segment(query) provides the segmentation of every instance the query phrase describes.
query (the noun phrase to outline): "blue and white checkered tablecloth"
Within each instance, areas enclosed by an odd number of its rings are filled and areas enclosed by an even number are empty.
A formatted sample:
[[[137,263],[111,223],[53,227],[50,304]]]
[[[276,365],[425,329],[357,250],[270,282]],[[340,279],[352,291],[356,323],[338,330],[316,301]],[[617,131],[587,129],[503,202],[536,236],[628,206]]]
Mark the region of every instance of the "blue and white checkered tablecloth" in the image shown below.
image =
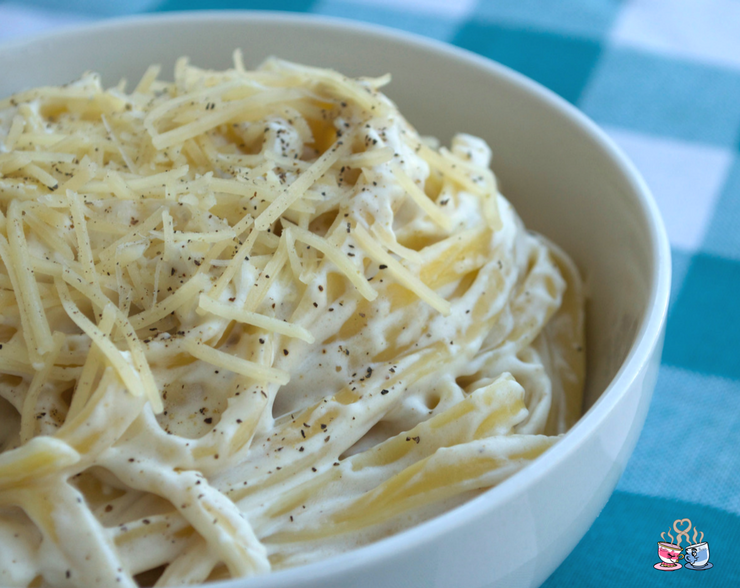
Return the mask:
[[[672,247],[674,277],[665,348],[658,384],[641,438],[614,495],[581,543],[545,584],[546,588],[593,586],[610,587],[740,586],[740,559],[732,553],[740,542],[740,189],[740,0],[276,0],[47,0],[0,2],[0,42],[51,28],[127,12],[226,8],[277,9],[347,17],[400,28],[455,44],[508,65],[551,88],[595,120],[637,164],[651,186],[665,220]],[[657,560],[656,542],[675,520],[689,518],[711,547],[712,570],[662,573],[652,569]]]

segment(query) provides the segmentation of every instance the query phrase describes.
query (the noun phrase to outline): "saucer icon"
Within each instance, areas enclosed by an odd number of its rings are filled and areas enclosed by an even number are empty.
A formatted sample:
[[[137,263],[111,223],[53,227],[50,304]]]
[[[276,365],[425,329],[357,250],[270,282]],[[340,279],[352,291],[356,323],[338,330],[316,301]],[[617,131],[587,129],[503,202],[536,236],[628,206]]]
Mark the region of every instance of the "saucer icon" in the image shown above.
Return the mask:
[[[713,567],[713,563],[709,562],[708,563],[702,566],[697,566],[693,565],[690,563],[686,563],[684,566],[686,569],[699,571],[709,569]]]
[[[656,563],[653,567],[658,570],[663,571],[673,571],[681,568],[683,564],[677,563],[673,563],[669,564],[662,562]]]

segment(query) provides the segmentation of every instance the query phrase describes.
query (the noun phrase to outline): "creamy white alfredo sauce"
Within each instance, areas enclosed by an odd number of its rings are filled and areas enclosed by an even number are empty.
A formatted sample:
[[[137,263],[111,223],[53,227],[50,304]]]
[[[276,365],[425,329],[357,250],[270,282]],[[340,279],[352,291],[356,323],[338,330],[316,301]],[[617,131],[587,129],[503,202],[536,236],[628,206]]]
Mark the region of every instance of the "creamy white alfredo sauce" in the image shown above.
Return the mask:
[[[460,133],[447,150],[420,136],[378,89],[387,79],[352,80],[333,72],[270,59],[257,71],[245,71],[237,53],[234,69],[218,73],[177,62],[174,84],[157,80],[158,68],[150,68],[132,94],[120,87],[105,91],[93,73],[66,87],[35,89],[0,101],[0,192],[2,196],[0,306],[0,586],[175,585],[266,573],[359,547],[453,508],[516,472],[552,445],[579,417],[584,376],[583,297],[577,269],[560,249],[527,230],[498,189],[490,167],[491,151],[483,140]]]

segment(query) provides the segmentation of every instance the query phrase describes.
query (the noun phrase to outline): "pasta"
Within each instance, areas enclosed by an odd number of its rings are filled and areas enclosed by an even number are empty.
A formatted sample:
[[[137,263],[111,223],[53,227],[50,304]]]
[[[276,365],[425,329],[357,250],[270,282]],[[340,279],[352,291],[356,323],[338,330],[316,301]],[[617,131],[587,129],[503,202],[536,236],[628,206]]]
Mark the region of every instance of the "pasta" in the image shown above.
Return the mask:
[[[332,71],[269,59],[256,71],[246,71],[237,51],[232,70],[211,72],[178,60],[173,83],[159,80],[159,66],[150,67],[130,94],[122,83],[106,91],[94,72],[67,86],[38,88],[0,100],[0,584],[4,586],[167,586],[254,575],[315,560],[374,541],[455,507],[519,470],[551,446],[579,418],[585,367],[582,282],[571,260],[553,244],[527,230],[497,188],[486,143],[469,135],[456,135],[449,150],[418,134],[380,90],[389,77],[350,79]]]

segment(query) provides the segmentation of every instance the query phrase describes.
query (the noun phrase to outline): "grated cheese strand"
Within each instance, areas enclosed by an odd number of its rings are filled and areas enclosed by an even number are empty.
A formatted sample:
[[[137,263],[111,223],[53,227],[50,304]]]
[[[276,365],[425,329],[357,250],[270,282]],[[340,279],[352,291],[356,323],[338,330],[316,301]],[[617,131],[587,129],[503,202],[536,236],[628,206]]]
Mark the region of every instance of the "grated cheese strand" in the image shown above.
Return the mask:
[[[237,321],[241,323],[253,325],[268,331],[275,332],[290,337],[300,339],[310,344],[316,340],[311,333],[303,327],[256,313],[236,308],[234,305],[228,305],[217,301],[202,293],[199,299],[199,307],[206,311],[226,319]]]
[[[255,221],[255,227],[259,230],[266,230],[294,203],[303,196],[308,189],[317,181],[348,151],[351,137],[345,137],[344,140],[339,140],[320,156],[309,169],[304,172],[276,199],[269,206]]]
[[[368,254],[371,258],[379,264],[386,265],[395,278],[408,289],[412,291],[421,299],[445,316],[449,315],[451,311],[451,304],[428,287],[422,281],[386,252],[382,248],[362,226],[358,225],[355,230],[354,234],[358,243]]]
[[[130,393],[136,396],[141,395],[143,387],[141,379],[132,366],[124,357],[122,353],[104,333],[82,313],[72,300],[66,283],[59,279],[55,279],[55,285],[64,310],[72,321],[98,346],[114,368]]]
[[[271,382],[283,385],[287,384],[290,379],[289,374],[281,370],[264,366],[226,353],[218,350],[192,338],[186,338],[183,343],[183,348],[193,356],[212,365],[252,378],[259,382]]]
[[[288,231],[293,239],[301,241],[310,246],[322,252],[349,280],[357,289],[360,294],[367,300],[371,301],[376,299],[378,294],[370,285],[362,272],[353,264],[349,260],[346,254],[330,243],[325,239],[315,234],[294,225],[288,226]]]

